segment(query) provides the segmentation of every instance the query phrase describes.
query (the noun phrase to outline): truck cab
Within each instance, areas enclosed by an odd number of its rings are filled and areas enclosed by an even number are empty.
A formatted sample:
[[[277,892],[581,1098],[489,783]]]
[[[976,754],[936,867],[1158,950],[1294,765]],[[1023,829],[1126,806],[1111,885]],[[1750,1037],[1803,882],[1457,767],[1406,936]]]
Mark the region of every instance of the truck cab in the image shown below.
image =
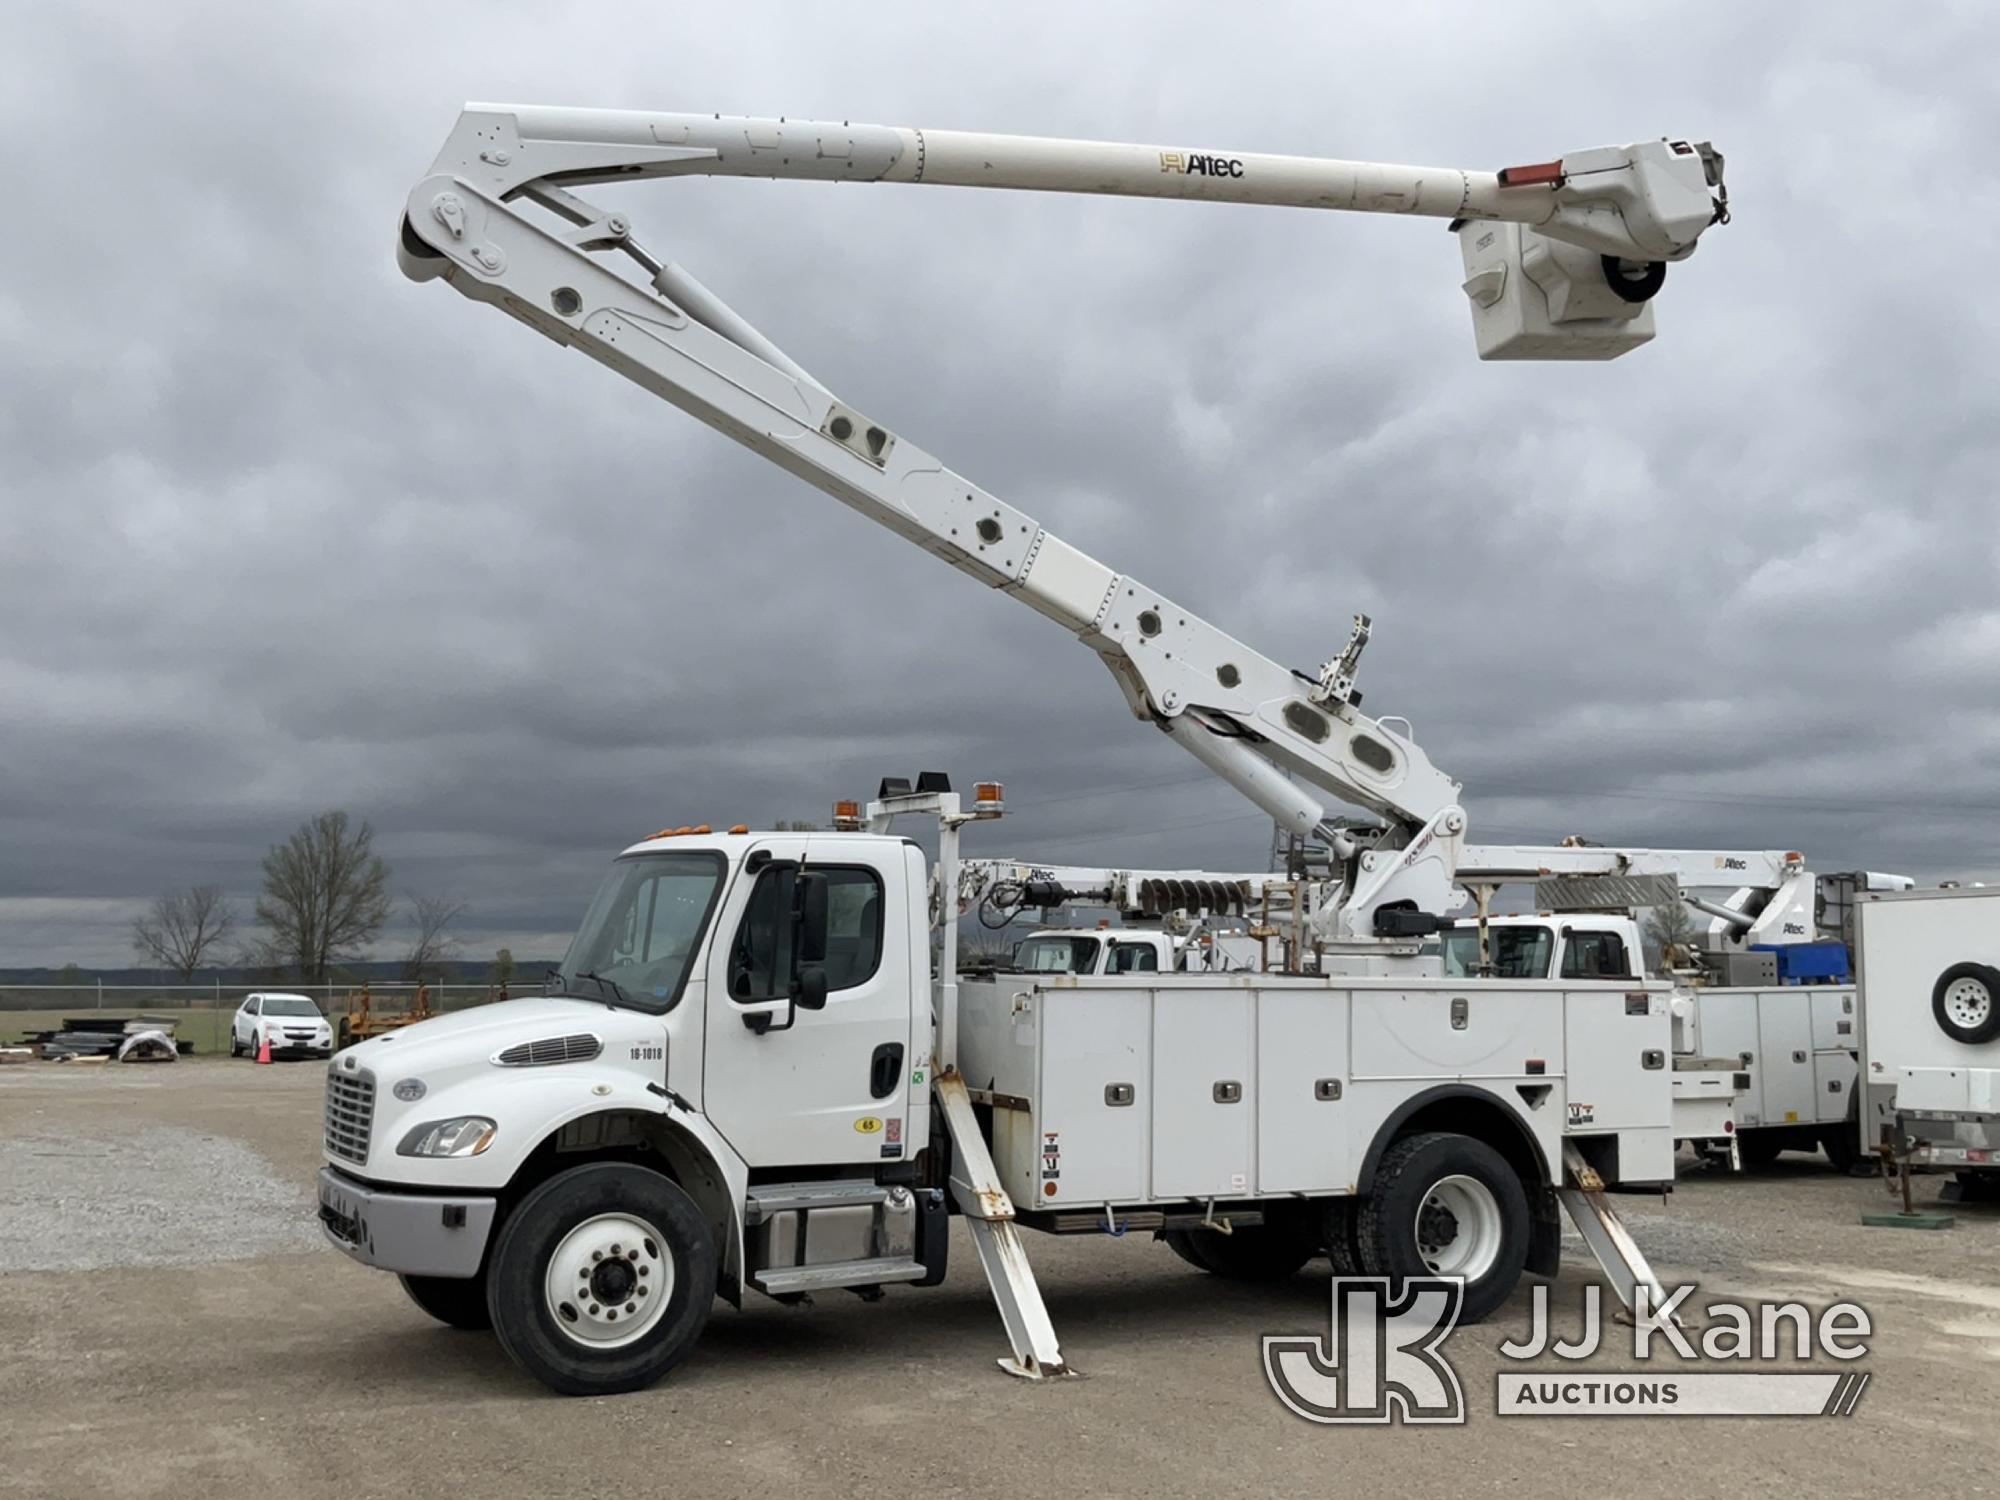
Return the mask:
[[[1031,934],[1017,944],[1008,967],[1011,972],[1030,974],[1076,974],[1091,975],[1171,971],[1177,966],[1178,948],[1174,938],[1165,932],[1140,928],[1113,928],[1106,926],[1095,929],[1044,929]]]

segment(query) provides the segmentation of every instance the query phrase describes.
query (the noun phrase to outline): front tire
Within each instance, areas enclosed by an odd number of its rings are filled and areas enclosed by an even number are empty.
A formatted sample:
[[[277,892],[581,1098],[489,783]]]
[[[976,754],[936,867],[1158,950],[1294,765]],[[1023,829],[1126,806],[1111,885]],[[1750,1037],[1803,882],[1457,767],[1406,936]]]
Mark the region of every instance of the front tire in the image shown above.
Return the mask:
[[[482,1275],[471,1278],[452,1278],[400,1275],[398,1279],[411,1300],[429,1316],[455,1329],[467,1331],[483,1331],[491,1328],[492,1321],[488,1303],[486,1277]]]
[[[1396,1279],[1462,1276],[1464,1287],[1459,1322],[1477,1323],[1493,1312],[1513,1291],[1525,1266],[1531,1229],[1526,1193],[1512,1167],[1490,1146],[1464,1135],[1432,1132],[1407,1137],[1390,1145],[1379,1163],[1370,1195],[1362,1202],[1356,1223],[1360,1257],[1370,1273]]]
[[[641,1389],[659,1379],[690,1352],[707,1321],[717,1285],[717,1259],[709,1225],[680,1186],[657,1172],[621,1163],[591,1163],[565,1171],[531,1191],[502,1226],[490,1258],[488,1304],[495,1333],[511,1359],[552,1389],[565,1395],[602,1395]]]

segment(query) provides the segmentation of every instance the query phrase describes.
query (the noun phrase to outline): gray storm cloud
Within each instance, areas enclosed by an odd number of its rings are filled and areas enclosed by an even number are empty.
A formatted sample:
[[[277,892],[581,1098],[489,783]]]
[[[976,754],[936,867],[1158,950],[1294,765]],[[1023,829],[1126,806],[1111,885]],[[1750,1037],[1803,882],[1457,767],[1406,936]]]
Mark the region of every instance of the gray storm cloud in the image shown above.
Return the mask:
[[[0,22],[0,122],[10,157],[0,297],[0,963],[122,962],[131,911],[165,886],[208,879],[248,897],[262,850],[324,805],[372,820],[401,887],[465,900],[471,948],[558,944],[608,853],[663,823],[820,816],[832,798],[925,765],[1006,779],[1016,814],[977,846],[1109,861],[1259,864],[1269,825],[1126,712],[1104,670],[1065,636],[591,365],[441,290],[403,282],[390,254],[399,206],[466,98],[804,115],[1489,166],[1665,132],[1712,137],[1727,154],[1737,219],[1668,277],[1657,343],[1609,366],[1480,366],[1473,357],[1455,246],[1435,222],[937,190],[717,181],[596,190],[833,386],[1065,535],[1283,660],[1316,667],[1361,608],[1377,621],[1362,680],[1371,712],[1407,714],[1434,760],[1465,781],[1474,837],[1803,847],[1820,866],[2000,873],[2000,535],[1993,312],[1975,269],[1995,226],[2000,102],[1986,76],[2000,28],[1983,6],[1714,10],[1572,25],[1569,8],[1202,11],[988,8],[751,9],[16,6]]]

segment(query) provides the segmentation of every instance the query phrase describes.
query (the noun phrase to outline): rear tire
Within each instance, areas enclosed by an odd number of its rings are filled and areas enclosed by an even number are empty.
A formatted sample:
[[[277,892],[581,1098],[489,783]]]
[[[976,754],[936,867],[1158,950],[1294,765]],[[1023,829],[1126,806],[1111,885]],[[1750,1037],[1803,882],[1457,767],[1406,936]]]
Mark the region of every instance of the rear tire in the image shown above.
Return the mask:
[[[1316,1240],[1302,1219],[1281,1218],[1276,1222],[1237,1228],[1227,1234],[1205,1229],[1165,1231],[1163,1237],[1176,1254],[1193,1266],[1227,1280],[1247,1282],[1276,1282],[1296,1274],[1317,1252]]]
[[[1513,1291],[1526,1264],[1531,1228],[1526,1194],[1511,1165],[1490,1146],[1463,1135],[1433,1132],[1410,1136],[1392,1143],[1378,1164],[1371,1193],[1360,1205],[1356,1237],[1367,1272],[1392,1279],[1462,1276],[1465,1285],[1458,1322],[1476,1323],[1492,1313]]]
[[[1784,1148],[1784,1143],[1776,1131],[1763,1130],[1738,1134],[1738,1148],[1743,1165],[1747,1168],[1759,1169],[1771,1167]]]
[[[1367,1274],[1361,1255],[1358,1233],[1358,1200],[1351,1196],[1343,1196],[1325,1200],[1321,1206],[1320,1225],[1324,1247],[1335,1277],[1357,1277]]]
[[[455,1329],[467,1331],[483,1331],[491,1328],[492,1321],[487,1299],[486,1277],[482,1275],[471,1278],[452,1278],[400,1275],[398,1279],[411,1300],[429,1316]]]
[[[239,1058],[243,1055],[243,1050],[232,1027],[229,1045],[229,1054],[232,1059]]]
[[[1855,1122],[1850,1120],[1843,1125],[1826,1128],[1821,1134],[1820,1143],[1833,1170],[1850,1175],[1859,1157]]]
[[[496,1336],[511,1359],[552,1389],[565,1395],[602,1395],[641,1389],[659,1379],[691,1351],[709,1317],[717,1285],[717,1257],[708,1222],[684,1190],[659,1172],[620,1163],[591,1163],[565,1171],[531,1191],[501,1227],[489,1260],[488,1303]]]

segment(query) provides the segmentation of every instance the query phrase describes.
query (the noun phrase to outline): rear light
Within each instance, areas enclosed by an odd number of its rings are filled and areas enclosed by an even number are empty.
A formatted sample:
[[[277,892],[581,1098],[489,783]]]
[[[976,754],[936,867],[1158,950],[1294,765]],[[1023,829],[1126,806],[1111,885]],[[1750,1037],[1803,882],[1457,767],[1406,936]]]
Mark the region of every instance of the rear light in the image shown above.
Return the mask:
[[[1724,1126],[1724,1133],[1733,1133],[1735,1129],[1735,1125],[1733,1120],[1726,1120]]]

